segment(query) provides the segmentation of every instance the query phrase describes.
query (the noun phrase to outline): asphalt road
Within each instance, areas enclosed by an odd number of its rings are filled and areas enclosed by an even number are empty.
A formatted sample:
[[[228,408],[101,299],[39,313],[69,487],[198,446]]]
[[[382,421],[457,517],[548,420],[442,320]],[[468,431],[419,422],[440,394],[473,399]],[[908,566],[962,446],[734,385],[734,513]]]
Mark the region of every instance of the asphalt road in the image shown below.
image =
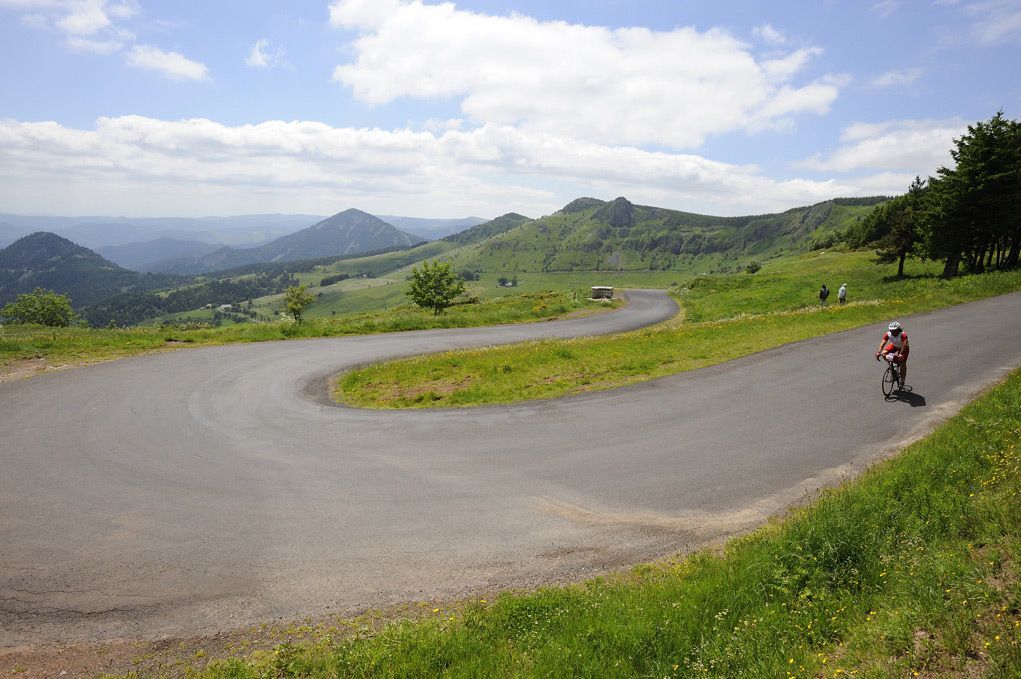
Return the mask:
[[[386,357],[544,337],[592,334],[635,328],[670,316],[676,309],[664,294],[632,292],[630,306],[612,314],[552,323],[214,347],[140,357],[0,385],[0,645],[206,634],[263,620],[352,611],[404,601],[454,597],[500,588],[569,579],[681,550],[746,529],[807,494],[859,470],[950,414],[979,390],[1021,363],[1021,292],[902,320],[912,340],[910,393],[888,403],[880,393],[881,366],[871,358],[883,327],[863,328],[774,349],[718,366],[609,392],[512,406],[440,411],[363,411],[332,406],[323,399],[326,374]]]

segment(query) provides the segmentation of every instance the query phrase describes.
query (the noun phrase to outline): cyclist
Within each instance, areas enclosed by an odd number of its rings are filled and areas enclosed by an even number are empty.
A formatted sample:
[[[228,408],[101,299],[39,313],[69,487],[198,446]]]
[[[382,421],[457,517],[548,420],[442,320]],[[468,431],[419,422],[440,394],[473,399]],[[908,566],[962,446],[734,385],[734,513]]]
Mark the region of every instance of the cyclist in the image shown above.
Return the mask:
[[[909,348],[907,333],[903,330],[899,322],[895,321],[889,324],[887,332],[883,336],[879,350],[874,354],[877,360],[883,359],[899,363],[900,369],[900,381],[902,387],[907,377],[907,360],[910,349]]]

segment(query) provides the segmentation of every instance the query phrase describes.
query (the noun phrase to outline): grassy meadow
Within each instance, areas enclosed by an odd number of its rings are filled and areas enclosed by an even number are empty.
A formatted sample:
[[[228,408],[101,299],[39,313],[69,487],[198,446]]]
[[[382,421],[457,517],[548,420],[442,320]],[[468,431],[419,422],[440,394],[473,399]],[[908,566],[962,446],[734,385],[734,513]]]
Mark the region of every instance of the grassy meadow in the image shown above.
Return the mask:
[[[672,288],[685,310],[683,322],[671,321],[659,326],[612,337],[541,341],[512,346],[450,352],[375,365],[344,375],[334,395],[340,401],[355,406],[384,408],[468,406],[555,397],[620,386],[707,366],[795,341],[874,323],[885,323],[892,318],[1021,289],[1021,271],[1000,272],[941,280],[935,266],[914,263],[908,278],[895,280],[895,267],[874,265],[868,252],[815,252],[772,260],[756,274],[697,275]],[[832,290],[829,306],[820,309],[816,294],[824,281]],[[849,304],[836,305],[836,290],[842,282],[849,285]]]
[[[566,293],[586,291],[593,285],[609,285],[619,287],[654,287],[665,288],[683,283],[689,276],[676,272],[548,272],[544,273],[516,272],[481,273],[479,281],[468,282],[466,287],[469,294],[480,299],[496,299],[526,292],[539,292],[552,291]],[[412,265],[372,278],[352,278],[323,287],[308,287],[317,300],[305,311],[308,318],[324,318],[340,314],[383,310],[405,302],[406,279]],[[262,318],[276,318],[283,309],[283,294],[254,299],[254,309]],[[182,312],[165,318],[167,320],[212,320],[212,311]],[[501,287],[498,283],[499,277],[514,278],[518,279],[518,287]],[[323,276],[316,275],[316,285]],[[399,253],[377,256],[388,257]],[[307,274],[296,274],[300,279]]]
[[[527,676],[627,677],[880,677],[1021,676],[1021,427],[1021,372],[1017,372],[920,442],[799,510],[719,549],[710,549],[572,585],[427,608],[418,618],[373,627],[362,620],[296,628],[289,642],[241,657],[204,662],[194,673],[204,677],[504,677]]]

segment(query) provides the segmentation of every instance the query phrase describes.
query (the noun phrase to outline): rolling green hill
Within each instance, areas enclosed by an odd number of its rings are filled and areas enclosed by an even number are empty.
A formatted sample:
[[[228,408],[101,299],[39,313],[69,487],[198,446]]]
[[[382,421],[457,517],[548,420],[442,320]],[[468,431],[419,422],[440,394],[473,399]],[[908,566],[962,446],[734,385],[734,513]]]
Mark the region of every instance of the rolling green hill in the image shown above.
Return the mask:
[[[786,251],[809,249],[813,241],[843,229],[854,223],[886,198],[836,199],[776,214],[735,217],[717,217],[633,204],[623,197],[607,202],[581,197],[554,214],[521,224],[485,240],[470,242],[449,257],[457,269],[496,271],[667,270],[698,271],[723,264],[735,269],[740,261],[767,258]]]

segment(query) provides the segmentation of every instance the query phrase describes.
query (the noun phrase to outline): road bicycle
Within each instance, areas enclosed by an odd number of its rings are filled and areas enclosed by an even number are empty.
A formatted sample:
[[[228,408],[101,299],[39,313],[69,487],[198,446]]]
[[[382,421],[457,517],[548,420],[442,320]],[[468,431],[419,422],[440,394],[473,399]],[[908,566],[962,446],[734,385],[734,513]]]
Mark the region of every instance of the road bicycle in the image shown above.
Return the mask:
[[[893,392],[895,388],[902,390],[904,389],[904,382],[901,373],[899,360],[883,359],[888,363],[882,379],[882,390],[885,398],[889,398]]]

